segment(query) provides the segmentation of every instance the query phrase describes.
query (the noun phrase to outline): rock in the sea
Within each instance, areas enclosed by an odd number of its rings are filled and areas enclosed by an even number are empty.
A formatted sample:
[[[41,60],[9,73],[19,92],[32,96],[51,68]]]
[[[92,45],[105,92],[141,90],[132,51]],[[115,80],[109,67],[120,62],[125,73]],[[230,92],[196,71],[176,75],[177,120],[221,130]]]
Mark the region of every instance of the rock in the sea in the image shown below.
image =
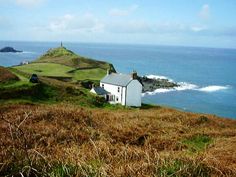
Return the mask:
[[[154,79],[148,78],[145,76],[138,76],[138,80],[142,83],[143,87],[142,93],[147,92],[152,92],[157,89],[163,88],[168,89],[172,88],[177,87],[180,85],[174,82],[172,82],[167,79]]]
[[[0,48],[0,52],[5,53],[11,52],[12,53],[23,52],[21,51],[13,49],[15,48],[9,47],[5,47],[1,49]]]

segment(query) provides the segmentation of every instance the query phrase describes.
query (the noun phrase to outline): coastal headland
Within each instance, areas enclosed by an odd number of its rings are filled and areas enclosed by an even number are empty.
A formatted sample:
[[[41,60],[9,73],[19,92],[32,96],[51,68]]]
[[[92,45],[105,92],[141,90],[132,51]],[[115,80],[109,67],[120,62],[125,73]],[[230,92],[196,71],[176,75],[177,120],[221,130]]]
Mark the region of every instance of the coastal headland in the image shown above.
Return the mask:
[[[105,76],[108,69],[113,72],[117,72],[112,64],[104,61],[99,61],[81,56],[63,47],[52,49],[31,63],[7,68],[0,67],[0,157],[2,161],[0,165],[0,176],[15,176],[19,175],[30,176],[190,176],[236,176],[236,152],[236,120],[221,118],[215,115],[191,113],[185,112],[162,106],[143,104],[141,108],[124,107],[120,105],[109,105],[104,99],[89,92],[90,84],[98,84],[100,79]],[[143,92],[152,91],[159,88],[169,88],[178,87],[178,84],[165,79],[151,79],[144,76],[138,76],[143,85]],[[30,83],[29,79],[32,74],[37,74],[40,83]]]

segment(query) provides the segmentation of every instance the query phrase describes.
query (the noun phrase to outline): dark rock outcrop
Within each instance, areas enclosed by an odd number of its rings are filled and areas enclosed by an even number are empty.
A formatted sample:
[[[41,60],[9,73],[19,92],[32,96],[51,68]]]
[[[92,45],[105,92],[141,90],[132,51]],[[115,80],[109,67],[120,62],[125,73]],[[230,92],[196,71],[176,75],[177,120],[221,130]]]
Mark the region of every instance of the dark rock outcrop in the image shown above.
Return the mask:
[[[166,88],[168,89],[180,86],[180,85],[177,84],[177,83],[169,81],[168,79],[154,79],[148,78],[145,76],[138,76],[138,78],[137,78],[143,86],[143,91],[142,89],[143,94],[145,92],[152,92],[156,90],[157,89],[162,88]]]
[[[0,48],[0,52],[5,53],[10,53],[11,52],[12,53],[16,53],[21,52],[23,51],[15,50],[14,48],[10,47],[5,47],[1,49]]]

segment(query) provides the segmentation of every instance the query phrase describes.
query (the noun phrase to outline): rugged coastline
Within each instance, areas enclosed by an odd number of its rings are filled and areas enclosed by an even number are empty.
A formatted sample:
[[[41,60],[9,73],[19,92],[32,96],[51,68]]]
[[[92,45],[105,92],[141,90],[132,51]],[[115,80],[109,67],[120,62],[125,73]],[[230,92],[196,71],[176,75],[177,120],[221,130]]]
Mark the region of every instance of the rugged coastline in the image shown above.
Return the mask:
[[[143,93],[148,92],[152,92],[156,90],[157,89],[163,88],[164,89],[169,89],[177,87],[181,86],[180,85],[167,79],[161,78],[150,78],[146,76],[138,76],[139,77],[137,79],[141,82],[143,86],[143,90],[142,91]]]

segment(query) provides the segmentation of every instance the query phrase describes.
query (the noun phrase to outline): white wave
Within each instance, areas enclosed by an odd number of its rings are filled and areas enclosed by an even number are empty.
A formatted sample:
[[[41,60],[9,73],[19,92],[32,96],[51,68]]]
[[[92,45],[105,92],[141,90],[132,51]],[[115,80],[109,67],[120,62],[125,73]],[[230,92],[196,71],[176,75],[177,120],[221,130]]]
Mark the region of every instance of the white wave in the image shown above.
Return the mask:
[[[191,90],[195,90],[200,87],[198,86],[197,85],[185,82],[180,82],[176,84],[181,85],[179,87],[175,87],[173,88],[177,91]]]
[[[154,95],[160,93],[165,93],[173,91],[175,91],[175,89],[174,88],[170,89],[160,88],[161,89],[157,89],[152,92],[146,92],[142,94],[142,96],[149,95]]]
[[[30,54],[34,54],[37,52],[26,51],[22,51],[24,52],[13,52],[1,53],[0,51],[0,54],[4,55],[8,54],[9,55],[17,55]]]
[[[24,52],[15,53],[18,54],[34,54],[36,52],[28,51],[22,51]]]
[[[173,80],[165,76],[157,75],[146,75],[147,78],[152,79],[166,79],[172,82]]]
[[[169,78],[165,76],[153,75],[148,75],[145,77],[152,79],[167,79]]]
[[[204,87],[201,87],[197,85],[191,83],[185,82],[179,82],[176,84],[180,85],[178,87],[170,88],[161,88],[157,89],[152,92],[146,92],[142,94],[142,96],[149,95],[153,95],[162,93],[166,93],[174,91],[179,91],[192,90],[204,92],[215,92],[223,90],[229,89],[232,87],[228,85],[224,86],[214,85],[212,85]],[[145,77],[152,79],[167,79],[171,82],[175,82],[173,80],[168,78],[169,77],[164,76],[152,75],[148,75]]]
[[[225,86],[224,86],[210,85],[212,86],[203,87],[199,89],[198,90],[198,91],[207,92],[214,92],[218,91],[225,90],[229,89],[231,87],[229,85]]]

